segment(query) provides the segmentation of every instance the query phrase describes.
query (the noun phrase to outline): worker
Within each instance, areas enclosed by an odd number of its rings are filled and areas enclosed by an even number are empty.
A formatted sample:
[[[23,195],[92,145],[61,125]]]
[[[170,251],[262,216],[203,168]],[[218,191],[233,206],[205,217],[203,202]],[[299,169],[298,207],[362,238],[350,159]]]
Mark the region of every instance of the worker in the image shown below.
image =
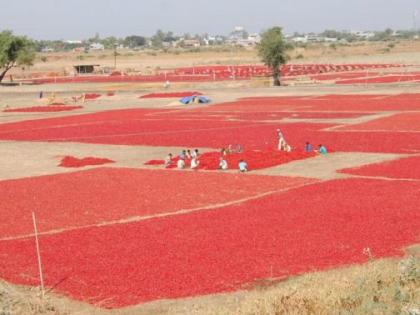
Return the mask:
[[[327,155],[327,150],[325,146],[321,144],[320,144],[318,149],[318,153],[322,155]]]
[[[178,158],[183,160],[187,158],[187,154],[186,150],[182,150],[179,156],[180,157]]]
[[[194,158],[198,158],[199,156],[199,151],[200,150],[196,149],[192,151],[191,152],[191,157]]]
[[[248,171],[248,167],[247,163],[243,160],[241,159],[238,165],[239,169],[239,172],[246,172]]]
[[[184,169],[185,167],[185,160],[183,159],[179,159],[177,162],[177,168],[180,169]]]
[[[197,169],[200,163],[200,161],[196,158],[195,157],[191,159],[191,165],[190,163],[191,169]]]
[[[307,153],[311,153],[313,150],[313,148],[310,142],[306,142],[305,147],[305,152]]]
[[[219,168],[219,169],[223,170],[227,170],[228,168],[228,164],[226,160],[222,157],[220,157]]]
[[[173,156],[172,153],[169,153],[167,157],[165,159],[165,167],[169,167],[171,165]]]
[[[280,129],[277,129],[278,146],[278,150],[281,151],[285,150],[286,141],[285,140],[283,134]]]

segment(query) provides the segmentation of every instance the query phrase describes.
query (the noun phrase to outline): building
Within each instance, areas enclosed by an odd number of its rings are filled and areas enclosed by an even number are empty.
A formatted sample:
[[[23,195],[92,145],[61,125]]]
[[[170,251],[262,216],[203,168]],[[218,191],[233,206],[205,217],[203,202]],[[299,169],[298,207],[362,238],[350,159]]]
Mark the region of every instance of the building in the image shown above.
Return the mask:
[[[199,40],[193,39],[184,39],[182,42],[182,46],[185,47],[191,47],[196,48],[201,46],[201,44]]]
[[[322,42],[323,40],[323,38],[315,34],[309,34],[305,37],[307,37],[307,42]]]
[[[99,43],[93,43],[89,46],[89,50],[93,51],[97,51],[104,50],[105,48],[103,44]]]
[[[338,38],[330,37],[325,37],[324,36],[323,41],[328,42],[338,42]]]
[[[350,34],[358,38],[365,39],[369,39],[375,36],[375,34],[374,32],[364,31],[351,31]]]
[[[49,47],[46,47],[42,49],[41,52],[45,53],[54,52],[54,49]]]
[[[245,47],[252,47],[256,45],[260,42],[261,38],[259,34],[250,34],[247,38],[243,39],[243,38],[236,39],[231,42],[233,44]]]
[[[291,40],[292,41],[296,43],[307,43],[308,41],[307,37],[305,36],[298,36],[296,37],[292,37]]]
[[[76,73],[81,74],[89,74],[94,72],[95,68],[95,67],[99,67],[101,65],[95,65],[91,64],[93,65],[75,65],[73,66],[76,71]]]
[[[82,41],[80,40],[66,40],[65,43],[68,44],[77,45],[81,45],[82,43]]]

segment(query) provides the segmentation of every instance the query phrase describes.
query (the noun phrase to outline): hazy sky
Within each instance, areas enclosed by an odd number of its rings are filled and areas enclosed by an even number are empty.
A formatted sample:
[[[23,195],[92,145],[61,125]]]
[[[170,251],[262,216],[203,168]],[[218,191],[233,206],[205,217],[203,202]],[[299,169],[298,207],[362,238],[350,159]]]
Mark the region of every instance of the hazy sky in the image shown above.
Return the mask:
[[[257,32],[274,25],[283,26],[286,32],[303,31],[320,31],[331,28],[342,30],[380,30],[390,27],[394,29],[409,29],[413,27],[413,13],[416,8],[420,12],[420,0],[0,0],[0,30],[11,29],[17,34],[24,34],[37,39],[80,39],[93,36],[97,32],[102,36],[152,35],[158,28],[173,31],[178,34],[193,33],[227,34],[235,25],[243,26],[251,32]],[[420,13],[417,22],[420,26]]]

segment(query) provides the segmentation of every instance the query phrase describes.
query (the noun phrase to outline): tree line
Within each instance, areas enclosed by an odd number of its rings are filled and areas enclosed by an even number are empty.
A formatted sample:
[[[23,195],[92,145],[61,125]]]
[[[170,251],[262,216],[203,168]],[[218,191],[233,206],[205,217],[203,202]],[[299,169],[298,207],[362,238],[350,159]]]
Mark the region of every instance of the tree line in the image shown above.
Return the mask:
[[[42,51],[43,48],[53,45],[59,45],[61,49],[72,49],[73,45],[80,47],[80,44],[74,43],[67,43],[60,41],[34,41],[24,36],[16,36],[10,31],[2,31],[0,34],[0,82],[3,80],[7,72],[14,67],[21,66],[29,66],[33,64],[37,51]],[[289,60],[288,51],[294,47],[286,40],[281,27],[272,27],[261,34],[261,40],[257,45],[258,54],[263,62],[272,70],[273,78],[273,83],[276,87],[280,85],[280,67]],[[97,33],[96,36],[85,41],[85,44],[102,43],[107,48],[111,48],[121,44],[131,48],[140,47],[147,45],[148,41],[146,37],[134,35],[119,39],[115,37],[109,37],[102,40]],[[179,40],[179,37],[175,36],[173,32],[165,32],[158,30],[155,35],[150,38],[150,42],[153,47],[162,48],[164,44]],[[397,33],[389,29],[382,32],[377,32],[374,36],[378,40],[386,41],[395,37]],[[333,37],[342,40],[341,36],[349,36],[348,33],[342,33],[332,30],[327,30],[322,34],[326,37]],[[409,33],[405,32],[402,36],[410,36],[419,32]],[[184,38],[192,38],[190,35],[186,34]]]
[[[15,36],[9,31],[4,31],[0,33],[0,83],[8,71],[14,67],[19,66],[32,65],[35,59],[37,44],[33,41],[24,36]],[[273,27],[262,34],[262,39],[258,46],[258,52],[263,62],[272,69],[273,73],[274,85],[279,86],[280,82],[279,78],[280,74],[279,67],[288,61],[287,50],[292,47],[285,41],[281,27]],[[166,33],[159,31],[152,39],[156,46],[166,41],[171,41],[176,39],[171,32]],[[144,44],[145,39],[140,37],[132,36],[125,39],[134,45]],[[92,42],[98,41],[98,38],[93,38]]]

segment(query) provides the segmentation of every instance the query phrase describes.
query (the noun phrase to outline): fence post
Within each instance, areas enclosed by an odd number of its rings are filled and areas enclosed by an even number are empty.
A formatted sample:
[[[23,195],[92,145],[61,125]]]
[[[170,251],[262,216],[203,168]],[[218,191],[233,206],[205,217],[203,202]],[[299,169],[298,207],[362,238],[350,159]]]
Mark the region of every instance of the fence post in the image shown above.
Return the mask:
[[[40,251],[38,236],[35,213],[33,211],[32,214],[34,229],[35,239],[37,256],[39,273],[40,280],[41,286],[41,295],[43,299],[45,295],[44,282],[43,275],[41,258]]]

